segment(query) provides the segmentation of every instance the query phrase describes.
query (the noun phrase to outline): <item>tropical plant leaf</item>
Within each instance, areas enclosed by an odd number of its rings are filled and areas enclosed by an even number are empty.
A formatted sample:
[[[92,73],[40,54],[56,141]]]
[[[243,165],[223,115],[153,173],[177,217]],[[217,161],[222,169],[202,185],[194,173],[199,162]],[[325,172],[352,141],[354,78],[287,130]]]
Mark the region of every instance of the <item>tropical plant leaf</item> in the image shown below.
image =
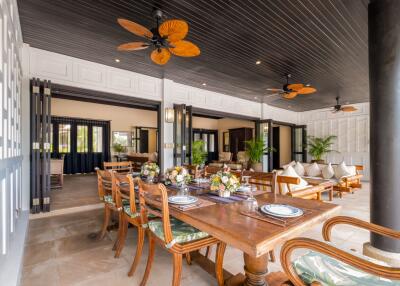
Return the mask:
[[[322,157],[326,154],[332,152],[338,152],[336,151],[331,149],[331,148],[334,143],[334,139],[338,137],[334,135],[331,135],[323,138],[311,136],[308,136],[307,148],[308,152],[312,155],[315,160],[321,160]]]

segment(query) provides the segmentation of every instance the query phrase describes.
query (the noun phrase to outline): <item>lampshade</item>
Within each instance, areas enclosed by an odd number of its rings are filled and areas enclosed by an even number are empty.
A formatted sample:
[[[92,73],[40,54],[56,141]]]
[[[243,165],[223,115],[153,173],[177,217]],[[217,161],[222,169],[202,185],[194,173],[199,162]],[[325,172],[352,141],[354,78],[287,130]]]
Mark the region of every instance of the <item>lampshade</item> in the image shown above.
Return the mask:
[[[168,123],[173,123],[174,121],[174,109],[172,108],[165,108],[165,121]]]

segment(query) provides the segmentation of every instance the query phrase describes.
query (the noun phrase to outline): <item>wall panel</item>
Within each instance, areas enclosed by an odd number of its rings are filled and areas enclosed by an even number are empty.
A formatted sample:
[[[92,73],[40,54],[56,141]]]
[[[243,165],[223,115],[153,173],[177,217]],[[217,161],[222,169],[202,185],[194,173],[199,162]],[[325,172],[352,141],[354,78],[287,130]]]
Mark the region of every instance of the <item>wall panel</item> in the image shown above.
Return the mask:
[[[334,163],[339,163],[344,161],[348,164],[360,164],[364,166],[364,179],[369,181],[369,103],[355,104],[358,110],[351,113],[333,113],[329,110],[323,109],[299,113],[299,124],[307,124],[307,131],[309,135],[320,137],[320,136],[335,135],[338,137],[332,148],[340,153],[330,153],[327,157],[327,161]]]

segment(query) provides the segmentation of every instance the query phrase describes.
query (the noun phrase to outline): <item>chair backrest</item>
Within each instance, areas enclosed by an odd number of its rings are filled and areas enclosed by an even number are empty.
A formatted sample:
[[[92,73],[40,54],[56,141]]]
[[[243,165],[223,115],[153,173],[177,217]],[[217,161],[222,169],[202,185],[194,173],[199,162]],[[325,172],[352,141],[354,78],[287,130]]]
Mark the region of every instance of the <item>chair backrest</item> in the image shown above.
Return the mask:
[[[292,192],[291,187],[292,183],[294,185],[296,185],[300,183],[300,179],[299,177],[283,176],[278,175],[276,181],[277,179],[277,181],[279,192],[282,195],[286,194],[283,186],[286,185],[287,189],[287,192],[290,193]]]
[[[206,165],[208,166],[205,166],[204,176],[207,177],[209,177],[214,174],[218,173],[218,172],[223,170],[224,169],[220,167],[210,166]]]
[[[240,183],[241,179],[243,171],[241,170],[231,170],[230,173],[234,175],[238,178],[238,179]]]
[[[194,178],[198,178],[201,177],[202,173],[202,171],[198,168],[201,166],[197,165],[193,165],[185,164],[184,167],[185,168],[188,170],[189,174],[193,176]]]
[[[232,160],[232,153],[230,152],[219,152],[219,161],[224,162],[228,162]]]
[[[125,172],[127,173],[132,172],[132,163],[129,161],[124,161],[120,162],[104,162],[104,170],[110,170],[120,172]]]
[[[252,185],[256,186],[259,190],[275,192],[275,174],[272,172],[265,172],[247,171],[243,171],[242,176],[250,176],[249,183]]]
[[[114,171],[113,173],[113,177],[115,186],[116,200],[115,200],[117,208],[120,209],[124,206],[122,200],[125,199],[129,200],[130,209],[132,214],[135,214],[139,212],[136,208],[135,183],[136,184],[138,179],[137,178],[133,178],[131,174],[122,174]]]
[[[101,200],[103,200],[104,196],[107,195],[112,195],[112,175],[110,171],[106,170],[102,170],[96,167],[98,186],[98,194]]]
[[[128,159],[131,162],[133,171],[141,171],[141,168],[144,163],[149,162],[149,157],[141,156],[130,156],[129,154]]]
[[[142,181],[143,180],[138,180],[139,188],[139,197],[141,213],[141,219],[144,225],[148,222],[148,214],[152,214],[156,216],[161,217],[162,221],[164,236],[164,240],[167,246],[169,244],[173,241],[173,238],[169,216],[168,199],[167,191],[165,185],[161,184],[148,184]],[[156,202],[161,204],[160,211],[150,204],[152,202]]]

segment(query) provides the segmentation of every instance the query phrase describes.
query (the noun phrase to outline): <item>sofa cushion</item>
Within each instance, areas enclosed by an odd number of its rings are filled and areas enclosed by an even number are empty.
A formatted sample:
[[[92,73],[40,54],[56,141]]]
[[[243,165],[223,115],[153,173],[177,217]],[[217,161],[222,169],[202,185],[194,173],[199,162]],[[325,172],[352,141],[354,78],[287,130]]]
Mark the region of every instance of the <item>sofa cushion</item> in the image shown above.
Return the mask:
[[[307,176],[316,177],[321,176],[321,170],[320,168],[316,162],[313,163],[306,168],[306,172]]]
[[[324,179],[331,179],[335,174],[334,170],[330,162],[329,164],[323,167],[322,170],[322,175]]]
[[[291,162],[287,164],[282,166],[284,168],[282,169],[287,169],[287,167],[292,166],[293,168],[296,164],[296,162],[295,161],[291,161]]]
[[[303,165],[299,162],[296,162],[296,165],[294,167],[295,172],[300,176],[304,176],[305,174],[305,169]]]
[[[339,179],[346,176],[350,176],[351,175],[350,171],[346,165],[344,161],[343,162],[336,166],[335,167],[334,169],[335,175],[336,178]]]
[[[230,161],[232,157],[232,153],[230,152],[219,152],[219,161],[226,162]]]
[[[239,151],[237,154],[237,162],[240,163],[247,163],[249,160],[249,158],[246,152],[244,151]]]
[[[303,189],[307,187],[308,185],[307,181],[306,181],[298,175],[292,166],[289,166],[279,175],[283,176],[300,178],[300,183],[296,185],[294,184],[289,184],[292,191],[297,190]],[[289,191],[286,184],[281,184],[282,192],[282,194],[285,194]]]
[[[171,217],[170,220],[171,227],[173,238],[176,243],[185,243],[196,240],[204,238],[210,235],[205,232],[201,231],[195,228],[190,225],[175,218]],[[161,219],[157,219],[155,220],[149,221],[148,225],[151,231],[157,236],[164,241],[164,235],[163,224]]]
[[[400,280],[391,280],[372,275],[326,255],[314,251],[310,251],[293,261],[293,267],[304,283],[308,285],[315,281],[315,282],[319,282],[324,286],[330,286],[334,285],[339,286],[355,286],[357,285],[372,286],[378,285],[383,286],[400,286]],[[363,257],[367,260],[371,260],[369,258]]]

